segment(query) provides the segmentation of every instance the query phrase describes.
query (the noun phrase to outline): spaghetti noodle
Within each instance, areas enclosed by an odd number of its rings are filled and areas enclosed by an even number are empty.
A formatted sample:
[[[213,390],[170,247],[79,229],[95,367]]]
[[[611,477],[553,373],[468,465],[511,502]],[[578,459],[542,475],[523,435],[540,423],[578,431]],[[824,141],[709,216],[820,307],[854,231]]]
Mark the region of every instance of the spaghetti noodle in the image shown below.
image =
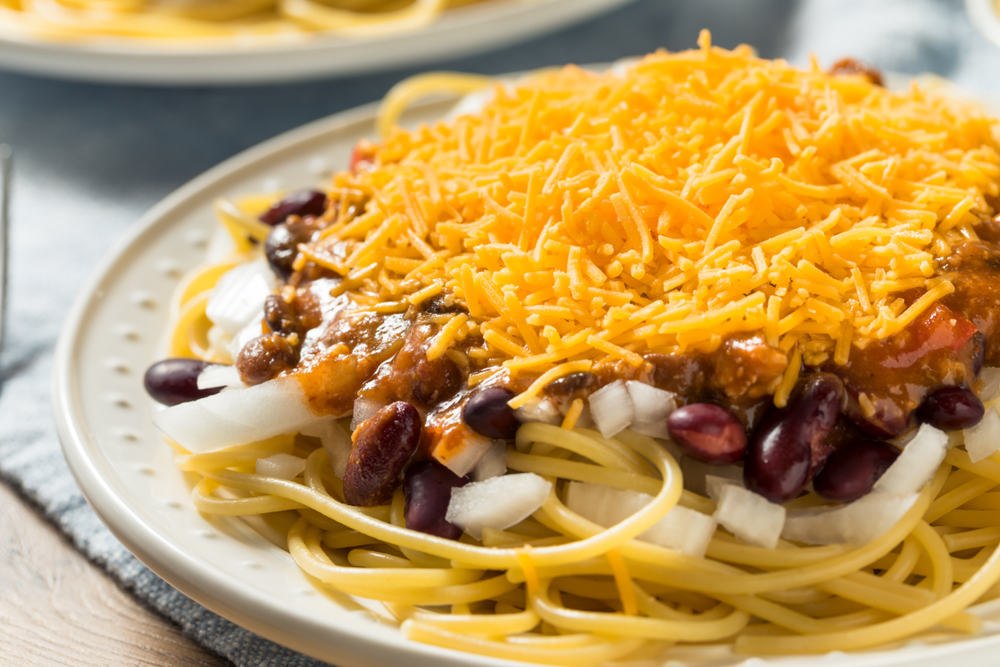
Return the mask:
[[[699,51],[651,56],[624,73],[592,74],[571,68],[495,89],[481,111],[417,131],[391,130],[381,144],[360,144],[350,172],[339,173],[315,212],[309,195],[221,202],[217,210],[240,255],[189,274],[176,292],[169,355],[236,364],[244,381],[264,387],[295,377],[320,424],[222,449],[178,445],[177,465],[202,477],[191,495],[199,511],[228,516],[261,515],[286,538],[288,552],[317,585],[382,602],[413,640],[495,657],[546,664],[581,665],[667,655],[679,644],[724,645],[743,655],[801,654],[884,646],[909,637],[977,634],[983,623],[968,607],[1000,595],[999,454],[978,448],[975,422],[997,420],[994,376],[978,378],[983,355],[994,366],[989,323],[965,326],[963,293],[982,276],[980,264],[956,260],[986,237],[1000,177],[996,123],[977,111],[915,87],[903,95],[887,92],[860,75],[834,76],[755,59],[747,49],[713,50],[704,34]],[[811,450],[813,469],[779,511],[802,518],[884,497],[902,508],[885,531],[815,546],[782,538],[774,548],[755,545],[712,522],[701,548],[670,541],[722,514],[720,487],[656,433],[660,421],[711,396],[752,432],[748,458],[786,408],[805,410],[817,381],[838,388],[835,418],[884,439],[911,431],[913,420],[948,425],[949,437],[921,428],[886,474],[858,500],[834,506],[805,483],[835,466],[830,427]],[[384,449],[408,440],[407,419],[418,419],[414,453],[454,487],[451,497],[491,480],[537,475],[548,486],[526,518],[467,529],[460,538],[416,525],[411,509],[419,489],[392,467],[384,501],[351,504],[355,473],[373,475]],[[250,342],[224,330],[212,303],[259,254],[261,242],[281,284],[262,318],[249,317]],[[913,372],[903,361],[919,348],[921,393],[911,403],[890,402],[876,390]],[[388,97],[387,113],[427,88],[476,89],[481,81],[436,75]],[[636,505],[621,517],[581,505],[573,495],[601,487]],[[632,404],[630,422],[612,429],[600,396],[620,385],[618,412]],[[986,401],[976,420],[941,411],[944,400],[978,402],[973,386]],[[505,397],[503,409],[518,408],[513,439],[496,406],[472,403],[488,392]],[[501,471],[469,486],[459,476],[484,470],[500,442]],[[936,441],[941,450],[922,481],[914,457]],[[886,369],[880,385],[865,384],[858,363]],[[741,473],[753,491],[750,457]],[[667,419],[678,443],[688,433]],[[656,419],[642,417],[652,395]]]

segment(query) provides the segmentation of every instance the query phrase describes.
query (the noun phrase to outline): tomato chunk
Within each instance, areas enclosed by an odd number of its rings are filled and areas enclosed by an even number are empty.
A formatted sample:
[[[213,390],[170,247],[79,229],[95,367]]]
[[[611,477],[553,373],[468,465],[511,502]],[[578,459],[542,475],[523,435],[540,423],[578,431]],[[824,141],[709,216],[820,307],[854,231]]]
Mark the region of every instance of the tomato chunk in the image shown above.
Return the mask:
[[[864,349],[852,348],[850,360],[845,366],[828,365],[828,369],[840,375],[844,381],[848,397],[845,413],[866,432],[877,437],[886,438],[898,436],[909,427],[912,413],[928,393],[939,387],[970,383],[977,371],[975,360],[981,341],[977,328],[971,321],[938,301],[902,331],[884,340],[871,342]]]

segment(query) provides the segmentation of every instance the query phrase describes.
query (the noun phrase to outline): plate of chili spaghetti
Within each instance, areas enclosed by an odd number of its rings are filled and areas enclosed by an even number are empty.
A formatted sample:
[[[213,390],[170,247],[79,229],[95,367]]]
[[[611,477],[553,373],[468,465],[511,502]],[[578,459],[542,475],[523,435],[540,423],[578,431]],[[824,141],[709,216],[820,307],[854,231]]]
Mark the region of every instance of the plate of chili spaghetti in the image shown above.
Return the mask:
[[[1000,176],[996,122],[979,107],[920,83],[895,93],[857,62],[808,71],[711,46],[705,34],[697,51],[655,55],[599,73],[571,67],[495,83],[456,74],[423,75],[401,85],[383,103],[314,123],[245,152],[190,183],[154,208],[110,257],[73,307],[58,349],[54,391],[57,422],[71,468],[98,514],[139,558],[180,590],[242,626],[313,656],[347,666],[401,661],[453,665],[646,663],[737,664],[752,656],[783,656],[791,664],[903,665],[957,658],[986,665],[997,642],[992,616],[1000,563],[994,489],[1000,481],[991,236]],[[441,90],[466,95],[460,105],[415,99]]]

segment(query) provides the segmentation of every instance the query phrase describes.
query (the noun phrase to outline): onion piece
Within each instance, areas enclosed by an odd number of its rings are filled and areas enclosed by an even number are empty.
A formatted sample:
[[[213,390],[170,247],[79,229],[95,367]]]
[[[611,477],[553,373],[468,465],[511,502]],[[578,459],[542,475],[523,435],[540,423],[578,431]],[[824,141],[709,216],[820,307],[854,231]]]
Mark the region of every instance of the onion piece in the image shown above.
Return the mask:
[[[506,442],[500,440],[494,440],[491,445],[477,463],[470,473],[473,481],[477,482],[507,474]]]
[[[515,415],[519,422],[523,423],[534,422],[538,422],[555,425],[561,424],[562,420],[562,416],[558,408],[553,401],[547,398],[537,398],[537,396],[515,410]]]
[[[210,321],[231,336],[235,335],[248,324],[255,315],[262,310],[264,301],[272,292],[275,286],[274,277],[265,260],[259,260],[241,264],[228,271],[220,277],[208,299],[206,315]]]
[[[323,447],[329,456],[332,468],[339,478],[343,478],[353,445],[350,435],[345,431],[336,418],[328,418],[300,431],[304,435],[315,437],[319,438]]]
[[[719,493],[718,506],[713,516],[716,521],[743,542],[755,546],[772,549],[776,548],[785,523],[786,511],[783,506],[776,504],[730,480],[723,480]]]
[[[288,480],[292,480],[303,472],[305,468],[305,459],[292,455],[284,453],[279,453],[268,457],[256,459],[256,474],[263,476]]]
[[[743,469],[735,465],[723,466],[716,466],[701,462],[691,457],[684,455],[677,458],[682,473],[685,489],[703,496],[711,497],[708,478],[713,477],[734,481],[743,487]],[[675,448],[677,446],[670,443]]]
[[[907,442],[901,453],[874,485],[873,491],[903,496],[919,492],[932,477],[943,461],[948,447],[948,437],[946,433],[928,424],[923,424],[919,428],[915,436]]]
[[[571,482],[567,488],[565,504],[571,510],[594,523],[608,528],[620,523],[645,507],[653,500],[653,496],[635,491],[615,489],[606,485],[584,482]],[[712,517],[685,507],[676,506],[655,524],[636,538],[643,541],[674,549],[693,556],[703,557],[715,531],[716,523]]]
[[[975,463],[988,457],[1000,449],[1000,414],[992,407],[988,407],[979,423],[963,430],[965,448],[969,455],[972,462]]]
[[[552,484],[534,473],[520,473],[495,477],[452,489],[451,498],[445,518],[448,522],[460,527],[476,539],[481,539],[483,528],[503,530],[519,523],[530,516],[542,506],[552,489]]]
[[[323,418],[310,409],[300,382],[295,377],[286,376],[243,389],[235,389],[167,408],[153,415],[152,421],[167,436],[192,453],[204,453],[256,442],[279,435],[297,433]]]
[[[863,546],[878,538],[894,526],[919,498],[918,493],[900,494],[874,491],[851,503],[835,507],[813,508],[788,512],[786,516],[782,536],[787,539],[811,545],[823,545],[847,543],[856,546]]]
[[[740,488],[745,488],[741,477],[739,478],[732,476],[711,474],[705,476],[705,490],[707,496],[717,503],[719,503],[723,495],[723,491],[726,486],[736,486]],[[735,470],[742,472],[739,468]]]
[[[357,397],[353,405],[353,412],[350,427],[352,435],[355,432],[360,424],[374,416],[380,410],[387,405],[386,403],[363,397]]]
[[[979,393],[980,400],[985,403],[995,399],[1000,395],[1000,367],[983,367],[979,376],[979,380],[984,383]]]
[[[592,417],[603,437],[610,438],[627,428],[632,424],[634,416],[634,407],[633,402],[625,382],[621,380],[617,380],[590,394],[589,403]]]
[[[197,389],[202,390],[222,387],[227,389],[242,388],[246,387],[242,380],[236,367],[232,365],[211,364],[204,368],[197,378]]]
[[[661,439],[669,439],[669,434],[665,420],[676,408],[676,394],[636,381],[627,381],[626,386],[634,408],[634,413],[631,428],[638,433]]]
[[[440,446],[432,452],[432,456],[440,463],[446,467],[459,477],[463,477],[471,472],[496,443],[504,443],[475,433],[467,429],[463,429],[460,443],[456,446],[450,442],[446,452]]]
[[[495,98],[495,90],[493,86],[489,86],[485,88],[465,95],[448,111],[445,120],[449,123],[459,117],[464,115],[477,114],[490,102]]]

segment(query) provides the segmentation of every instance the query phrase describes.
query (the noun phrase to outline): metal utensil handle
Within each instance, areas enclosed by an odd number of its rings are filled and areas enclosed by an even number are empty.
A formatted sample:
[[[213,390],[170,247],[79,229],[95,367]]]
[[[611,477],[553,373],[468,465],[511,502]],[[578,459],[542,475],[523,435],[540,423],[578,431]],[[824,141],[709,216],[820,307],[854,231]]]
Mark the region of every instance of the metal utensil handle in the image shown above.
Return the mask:
[[[7,300],[7,285],[9,258],[9,200],[12,150],[10,146],[5,144],[0,144],[0,348],[2,348],[6,322]]]

